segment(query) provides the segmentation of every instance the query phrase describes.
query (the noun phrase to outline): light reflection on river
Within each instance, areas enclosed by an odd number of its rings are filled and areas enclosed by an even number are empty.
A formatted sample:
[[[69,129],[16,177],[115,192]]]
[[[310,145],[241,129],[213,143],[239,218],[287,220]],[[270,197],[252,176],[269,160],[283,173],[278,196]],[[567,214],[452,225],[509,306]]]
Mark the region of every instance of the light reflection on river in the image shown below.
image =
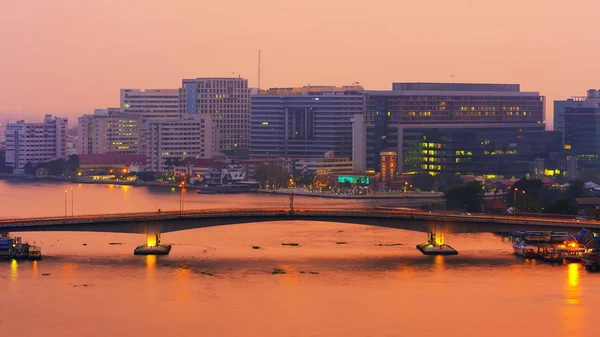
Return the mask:
[[[314,222],[275,222],[206,228],[163,234],[163,241],[175,244],[169,256],[132,256],[133,247],[145,241],[144,235],[112,233],[85,233],[67,232],[21,233],[24,239],[41,243],[45,257],[41,262],[17,261],[0,264],[0,297],[0,331],[20,331],[29,335],[92,336],[161,336],[167,334],[182,336],[489,336],[526,335],[563,336],[595,336],[597,328],[593,319],[600,296],[600,275],[587,273],[579,264],[553,265],[518,258],[512,255],[509,243],[492,234],[448,234],[445,241],[460,251],[459,256],[437,257],[423,256],[413,247],[427,239],[424,233],[364,226]],[[157,206],[163,209],[179,209],[179,196],[169,191],[134,187],[111,187],[99,185],[80,185],[75,192],[75,214],[154,210]],[[60,215],[64,210],[64,185],[8,183],[0,181],[0,217]],[[206,196],[189,193],[185,202],[188,208],[246,207],[262,205],[287,205],[287,196],[233,195]],[[338,207],[352,207],[373,202],[296,198],[299,204]],[[282,242],[299,242],[299,247],[281,246]],[[276,268],[286,270],[284,275],[270,274]],[[395,243],[400,246],[378,246]]]

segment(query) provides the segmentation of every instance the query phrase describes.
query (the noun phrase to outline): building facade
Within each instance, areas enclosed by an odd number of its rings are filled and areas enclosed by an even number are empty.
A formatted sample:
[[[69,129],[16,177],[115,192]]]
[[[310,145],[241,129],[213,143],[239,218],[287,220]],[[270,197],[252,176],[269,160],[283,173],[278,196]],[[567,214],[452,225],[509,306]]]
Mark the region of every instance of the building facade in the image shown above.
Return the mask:
[[[388,182],[394,179],[397,173],[397,166],[396,168],[397,160],[397,156],[398,154],[396,148],[388,148],[380,151],[380,165],[381,169],[380,174],[380,179],[383,181]]]
[[[309,172],[321,174],[324,173],[353,173],[353,162],[347,158],[308,158],[306,159],[296,159],[294,165],[296,170],[302,172]]]
[[[142,120],[151,119],[161,119],[178,118],[180,114],[179,89],[121,89],[120,94],[120,109],[122,113],[140,116]]]
[[[389,147],[397,149],[397,167],[400,174],[408,174],[425,171],[433,174],[449,172],[453,173],[487,175],[525,175],[529,169],[529,162],[546,151],[561,151],[560,144],[556,143],[556,134],[546,133],[544,121],[545,107],[544,97],[536,92],[521,92],[519,84],[423,83],[394,83],[391,91],[366,91],[365,96],[365,108],[364,119],[367,126],[366,139],[366,167],[368,172],[381,172],[379,153]],[[513,169],[518,161],[525,162],[517,169]]]
[[[180,103],[180,112],[187,115],[206,114],[211,116],[213,124],[217,131],[217,147],[219,151],[248,150],[250,141],[250,92],[247,79],[239,78],[197,78],[195,79],[184,79],[179,93]]]
[[[16,172],[22,172],[25,164],[29,162],[35,164],[58,158],[62,158],[66,157],[66,134],[67,118],[54,118],[50,115],[46,115],[42,123],[25,123],[25,121],[19,121],[15,123],[10,123],[6,125],[6,157],[5,162],[6,166],[12,167]]]
[[[215,133],[211,116],[207,114],[198,114],[177,119],[155,120],[150,122],[148,126],[148,137],[146,140],[147,155],[149,159],[149,166],[151,171],[163,173],[171,169],[173,161],[182,160],[186,158],[211,158],[215,152]]]
[[[586,97],[573,97],[565,101],[555,101],[555,107],[558,105],[561,109],[555,110],[555,120],[562,121],[562,124],[555,125],[561,130],[564,138],[564,148],[567,154],[578,159],[578,167],[585,170],[596,170],[600,168],[600,90],[589,89]]]
[[[77,154],[100,154],[104,153],[141,154],[140,138],[141,130],[140,116],[133,114],[123,114],[119,108],[109,108],[107,109],[95,109],[93,115],[85,115],[78,118],[78,134],[75,148]]]
[[[254,158],[321,158],[326,152],[333,151],[337,157],[351,158],[353,151],[353,117],[362,114],[364,105],[363,94],[364,89],[360,86],[335,87],[331,86],[306,86],[301,88],[272,88],[252,97],[251,140],[250,156]]]

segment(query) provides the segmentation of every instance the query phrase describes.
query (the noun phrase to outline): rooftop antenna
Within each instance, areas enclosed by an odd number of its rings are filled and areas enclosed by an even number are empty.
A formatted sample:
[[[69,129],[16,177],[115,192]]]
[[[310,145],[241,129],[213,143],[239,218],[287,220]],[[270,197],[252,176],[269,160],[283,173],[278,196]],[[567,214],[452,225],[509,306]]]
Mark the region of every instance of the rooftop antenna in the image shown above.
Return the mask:
[[[453,73],[450,77],[452,78],[452,82],[454,85],[455,81],[455,76]]]
[[[259,49],[258,54],[258,90],[260,93],[260,84],[261,66],[261,49]]]

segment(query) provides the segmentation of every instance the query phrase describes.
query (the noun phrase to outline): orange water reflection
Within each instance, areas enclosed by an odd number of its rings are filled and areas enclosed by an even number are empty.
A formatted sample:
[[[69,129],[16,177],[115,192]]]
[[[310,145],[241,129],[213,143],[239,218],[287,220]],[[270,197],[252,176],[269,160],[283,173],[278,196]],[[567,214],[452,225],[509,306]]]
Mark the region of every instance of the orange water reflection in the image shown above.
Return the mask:
[[[564,334],[567,336],[581,336],[582,312],[582,308],[580,304],[581,297],[580,280],[580,273],[581,265],[578,263],[570,263],[567,268],[567,276],[565,288],[565,303],[562,314],[563,318],[563,324]]]

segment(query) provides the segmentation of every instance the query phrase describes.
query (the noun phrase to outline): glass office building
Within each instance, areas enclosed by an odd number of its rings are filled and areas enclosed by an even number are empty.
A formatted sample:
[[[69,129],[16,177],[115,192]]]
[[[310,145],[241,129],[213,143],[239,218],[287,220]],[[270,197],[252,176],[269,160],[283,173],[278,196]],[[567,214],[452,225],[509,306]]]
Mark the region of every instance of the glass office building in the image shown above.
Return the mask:
[[[306,86],[299,88],[273,88],[263,91],[251,98],[251,141],[250,156],[254,158],[270,158],[274,157],[295,158],[319,158],[331,151],[337,157],[352,158],[352,120],[356,114],[362,114],[364,106],[363,88],[359,86],[334,87],[330,86]]]
[[[549,151],[562,151],[559,132],[546,132],[544,122],[545,104],[544,97],[536,92],[521,92],[519,84],[423,83],[394,83],[392,91],[365,91],[366,148],[367,170],[380,172],[379,153],[384,149],[393,147],[398,149],[398,172],[408,174],[423,171],[435,174],[448,172],[465,174],[519,176],[526,174],[529,169],[529,162],[539,156],[546,157]]]

